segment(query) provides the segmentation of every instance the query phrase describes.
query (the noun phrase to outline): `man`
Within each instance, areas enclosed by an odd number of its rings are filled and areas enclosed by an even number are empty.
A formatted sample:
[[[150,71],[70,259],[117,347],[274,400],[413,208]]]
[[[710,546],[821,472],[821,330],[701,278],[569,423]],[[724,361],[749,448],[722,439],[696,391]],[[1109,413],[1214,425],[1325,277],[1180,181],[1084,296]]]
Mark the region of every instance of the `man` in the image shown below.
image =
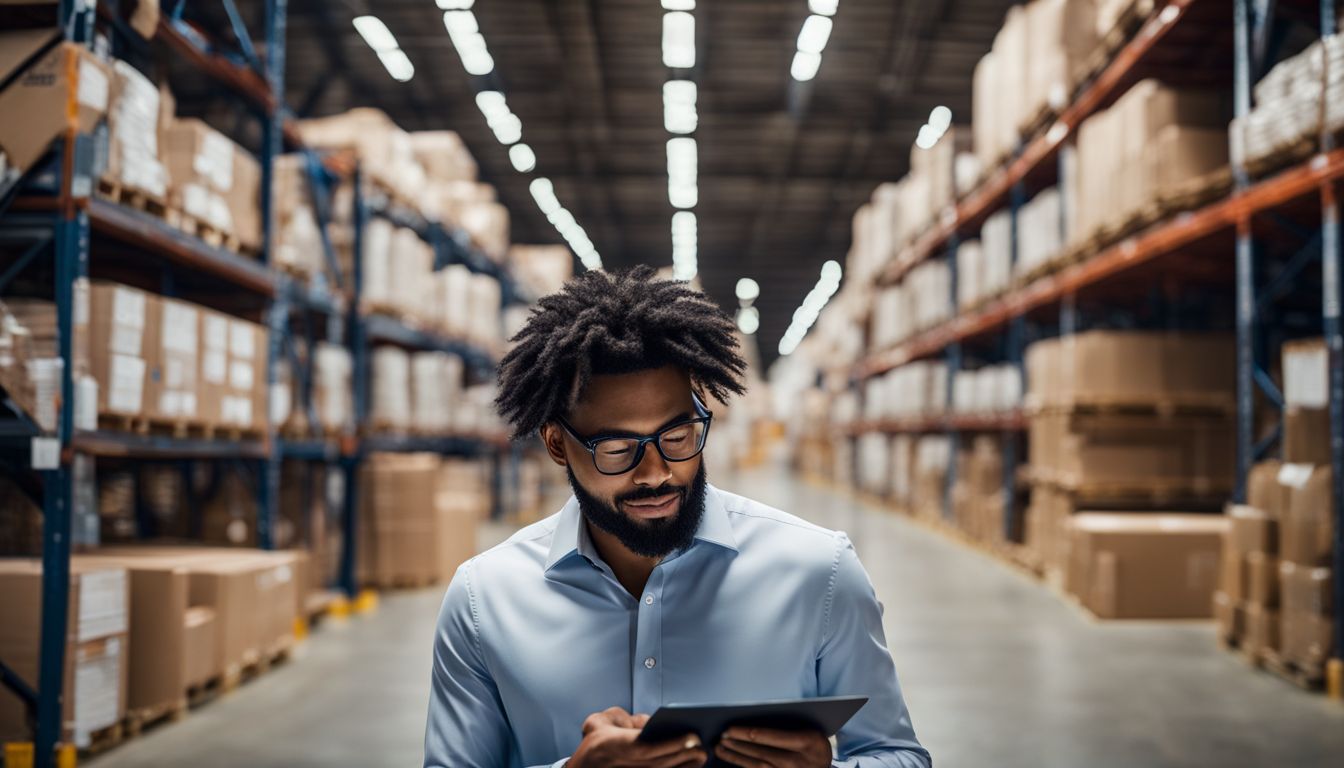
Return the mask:
[[[551,459],[566,468],[574,495],[558,514],[528,527],[460,568],[448,589],[437,625],[424,765],[448,768],[565,765],[574,768],[701,766],[712,755],[743,768],[786,768],[931,766],[929,755],[916,740],[881,627],[881,607],[847,537],[707,484],[701,456],[713,420],[704,396],[720,402],[741,391],[744,368],[730,319],[701,293],[643,267],[623,273],[586,272],[540,302],[501,365],[497,405],[519,438],[539,434]],[[733,729],[717,744],[701,744],[693,737],[652,744],[636,741],[646,719],[664,703],[730,703],[839,695],[866,695],[870,700],[838,735],[838,759],[823,733]]]

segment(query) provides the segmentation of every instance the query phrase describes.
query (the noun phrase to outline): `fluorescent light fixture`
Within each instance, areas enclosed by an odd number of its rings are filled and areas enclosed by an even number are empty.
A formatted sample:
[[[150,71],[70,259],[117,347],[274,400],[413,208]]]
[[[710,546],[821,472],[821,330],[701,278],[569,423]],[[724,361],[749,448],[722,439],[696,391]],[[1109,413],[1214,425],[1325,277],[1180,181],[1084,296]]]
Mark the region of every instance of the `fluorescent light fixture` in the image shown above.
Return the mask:
[[[928,124],[941,134],[945,132],[950,127],[952,118],[952,113],[950,109],[945,106],[937,106],[931,111]]]
[[[739,300],[746,301],[753,301],[760,295],[760,289],[758,284],[754,279],[744,277],[739,280],[736,285],[736,295]]]
[[[479,26],[474,13],[468,10],[449,11],[444,14],[444,24],[455,45],[461,40],[473,35],[479,34]]]
[[[842,267],[836,260],[828,260],[823,266],[821,272],[822,278],[828,281],[838,282],[841,277],[843,272]]]
[[[747,335],[752,335],[759,329],[760,319],[758,310],[754,307],[745,307],[738,311],[737,323],[740,330]]]
[[[916,144],[919,148],[927,150],[935,146],[939,138],[937,133],[930,125],[923,125],[920,130],[916,140]]]
[[[488,124],[498,141],[506,146],[517,143],[521,139],[522,129],[521,119],[511,113],[508,113],[488,122]]]
[[[391,77],[399,82],[405,82],[411,80],[415,72],[413,64],[401,49],[397,48],[387,51],[377,51],[376,53]]]
[[[548,220],[562,235],[571,227],[577,223],[572,214],[566,209],[562,207],[552,214],[548,215]]]
[[[790,72],[793,79],[802,82],[808,81],[814,78],[818,72],[821,61],[821,54],[797,51],[793,59]]]
[[[698,115],[696,110],[697,88],[695,81],[685,80],[673,80],[665,83],[663,91],[665,128],[669,133],[688,134],[695,131],[698,121]]]
[[[474,0],[436,0],[437,5],[440,9],[447,10],[470,10],[474,4]]]
[[[691,68],[695,66],[696,53],[695,48],[695,23],[694,16],[684,11],[673,11],[665,14],[663,20],[662,52],[664,65],[671,68]]]
[[[475,99],[479,109],[488,121],[495,119],[509,112],[505,95],[498,91],[486,90],[477,93]]]
[[[515,170],[521,173],[528,173],[535,169],[536,165],[536,157],[534,152],[527,144],[519,143],[513,145],[509,150],[509,156]]]
[[[833,24],[832,19],[825,16],[811,15],[805,20],[797,40],[797,48],[799,52],[820,54],[824,50],[829,38]]]
[[[808,6],[811,13],[826,16],[834,16],[837,10],[838,0],[809,0]]]
[[[802,305],[794,312],[792,321],[780,341],[778,351],[781,356],[787,356],[796,349],[817,319],[825,306],[838,289],[843,270],[840,264],[833,260],[828,260],[822,267],[819,280],[803,301]]]
[[[695,138],[679,137],[667,141],[669,199],[673,206],[682,209],[693,208],[698,203],[697,160],[697,146]]]
[[[548,178],[540,177],[533,180],[529,185],[529,191],[543,213],[549,217],[561,208],[560,204],[555,194],[552,182]]]
[[[695,9],[695,0],[662,0],[661,4],[663,9],[671,11],[690,11]]]
[[[385,24],[378,17],[366,15],[354,18],[353,23],[357,31],[369,46],[376,52],[392,51],[399,48],[397,41]]]

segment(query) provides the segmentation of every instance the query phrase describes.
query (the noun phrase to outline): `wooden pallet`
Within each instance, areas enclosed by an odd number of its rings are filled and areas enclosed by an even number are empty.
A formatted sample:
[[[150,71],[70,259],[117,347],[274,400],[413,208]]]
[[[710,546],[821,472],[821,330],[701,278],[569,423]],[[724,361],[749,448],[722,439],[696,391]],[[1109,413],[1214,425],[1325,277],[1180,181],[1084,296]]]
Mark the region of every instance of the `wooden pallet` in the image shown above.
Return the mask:
[[[1282,657],[1278,652],[1271,649],[1264,649],[1261,654],[1262,667],[1269,672],[1285,680],[1306,691],[1318,691],[1324,687],[1325,679],[1325,669],[1321,667],[1307,667]]]
[[[90,733],[88,746],[82,748],[78,751],[85,756],[96,756],[104,753],[119,746],[126,740],[127,736],[122,723],[119,722],[105,728]]]
[[[1207,203],[1226,196],[1233,186],[1233,175],[1230,167],[1225,167],[1220,169],[1186,181],[1173,190],[1165,193],[1158,199],[1167,216],[1196,209]]]
[[[1235,413],[1236,403],[1229,395],[1193,391],[1189,392],[1175,392],[1152,398],[1090,396],[1077,398],[1064,402],[1055,402],[1047,404],[1030,404],[1025,409],[1028,416],[1044,414],[1152,416],[1171,418],[1182,416],[1223,416]]]
[[[99,178],[97,185],[97,195],[116,203],[142,211],[157,218],[166,219],[168,208],[166,201],[163,197],[147,191],[125,185],[117,181],[105,178]]]
[[[150,425],[148,420],[138,415],[131,415],[108,413],[100,413],[98,417],[98,426],[100,430],[141,435],[148,435],[150,431]]]
[[[129,711],[123,722],[125,732],[128,738],[135,738],[140,736],[145,729],[164,723],[178,722],[187,716],[189,704],[185,695],[180,699],[153,707]]]
[[[195,236],[210,246],[227,250],[237,253],[244,253],[245,250],[236,234],[218,227],[213,224],[184,211],[169,207],[165,217],[170,225],[189,235]]]
[[[1298,164],[1315,153],[1319,145],[1318,137],[1311,135],[1301,137],[1291,144],[1280,148],[1264,156],[1245,159],[1245,168],[1250,178],[1262,178],[1286,167]]]

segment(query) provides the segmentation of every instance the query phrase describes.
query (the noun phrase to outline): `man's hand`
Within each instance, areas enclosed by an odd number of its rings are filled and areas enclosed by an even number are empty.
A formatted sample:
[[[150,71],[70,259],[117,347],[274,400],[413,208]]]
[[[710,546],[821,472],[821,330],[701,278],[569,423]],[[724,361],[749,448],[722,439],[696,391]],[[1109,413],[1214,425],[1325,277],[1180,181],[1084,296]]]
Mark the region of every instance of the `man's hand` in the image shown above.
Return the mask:
[[[613,707],[602,712],[590,715],[583,724],[583,740],[568,763],[568,768],[699,768],[707,762],[708,757],[697,736],[657,743],[646,743],[637,741],[640,731],[649,718],[648,714],[632,715],[619,707]]]
[[[732,727],[725,732],[714,752],[718,758],[740,768],[830,768],[832,761],[832,750],[829,740],[818,731],[785,731],[760,728]]]

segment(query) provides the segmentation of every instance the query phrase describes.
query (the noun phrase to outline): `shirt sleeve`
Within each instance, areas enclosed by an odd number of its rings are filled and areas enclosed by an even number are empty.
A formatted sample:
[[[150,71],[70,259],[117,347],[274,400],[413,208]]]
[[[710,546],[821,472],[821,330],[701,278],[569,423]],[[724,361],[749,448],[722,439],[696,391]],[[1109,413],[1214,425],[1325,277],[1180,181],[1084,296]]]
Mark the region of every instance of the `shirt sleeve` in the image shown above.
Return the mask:
[[[459,567],[446,593],[437,623],[433,649],[433,664],[423,759],[423,768],[506,768],[512,749],[512,735],[496,685],[485,663],[470,581],[471,562]],[[569,757],[552,764],[553,768],[565,765]]]
[[[847,536],[836,533],[837,551],[827,603],[821,646],[817,662],[817,677],[821,696],[863,695],[870,699],[837,735],[838,756],[833,763],[834,768],[932,768],[932,758],[917,740],[887,645],[882,624],[882,611],[871,582]]]

